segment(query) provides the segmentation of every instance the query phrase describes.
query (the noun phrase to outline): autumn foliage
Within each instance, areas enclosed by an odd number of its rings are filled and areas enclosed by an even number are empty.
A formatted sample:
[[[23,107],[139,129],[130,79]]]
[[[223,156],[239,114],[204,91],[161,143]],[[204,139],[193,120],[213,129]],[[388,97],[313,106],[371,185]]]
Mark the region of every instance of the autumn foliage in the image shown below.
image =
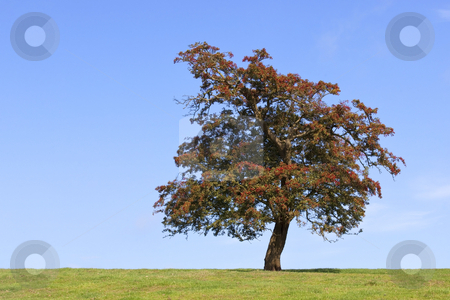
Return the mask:
[[[154,204],[155,212],[165,213],[163,223],[170,236],[195,231],[206,234],[211,231],[216,236],[226,234],[241,241],[256,239],[269,229],[272,233],[265,259],[264,270],[281,270],[280,257],[284,247],[290,222],[295,219],[299,226],[309,226],[310,230],[328,240],[327,234],[333,233],[338,237],[349,233],[361,223],[370,196],[382,197],[380,184],[369,177],[369,167],[384,168],[393,176],[401,173],[396,163],[403,160],[379,145],[379,136],[394,136],[394,130],[382,124],[378,118],[373,118],[378,110],[365,106],[359,99],[351,102],[358,112],[352,112],[347,100],[328,107],[322,99],[327,95],[339,95],[339,85],[320,81],[316,83],[303,79],[297,74],[278,74],[276,69],[261,62],[271,58],[265,49],[255,50],[253,56],[245,56],[242,62],[248,62],[247,68],[239,67],[229,59],[234,56],[229,52],[221,53],[219,48],[211,46],[204,42],[191,45],[189,50],[180,53],[174,62],[187,62],[191,73],[202,82],[199,94],[178,102],[189,108],[192,116],[191,121],[202,125],[203,133],[182,144],[175,159],[175,164],[188,170],[181,177],[156,188],[161,198]],[[220,149],[213,149],[218,141],[229,141]],[[210,114],[212,106],[221,108],[220,114]],[[267,226],[274,223],[273,230]],[[253,142],[260,136],[258,143]]]

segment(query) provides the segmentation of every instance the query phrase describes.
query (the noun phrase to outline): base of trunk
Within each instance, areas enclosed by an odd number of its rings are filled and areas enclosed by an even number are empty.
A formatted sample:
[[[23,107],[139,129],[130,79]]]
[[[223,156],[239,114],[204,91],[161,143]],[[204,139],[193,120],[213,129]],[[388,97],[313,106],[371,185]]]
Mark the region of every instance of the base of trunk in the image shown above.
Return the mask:
[[[280,260],[274,262],[272,261],[269,262],[265,261],[264,270],[267,271],[281,271],[281,267]]]
[[[282,251],[283,251],[286,240],[288,230],[289,226],[289,222],[276,222],[272,234],[266,254],[264,261],[265,262],[264,266],[264,270],[271,271],[281,271],[281,265],[280,260]]]

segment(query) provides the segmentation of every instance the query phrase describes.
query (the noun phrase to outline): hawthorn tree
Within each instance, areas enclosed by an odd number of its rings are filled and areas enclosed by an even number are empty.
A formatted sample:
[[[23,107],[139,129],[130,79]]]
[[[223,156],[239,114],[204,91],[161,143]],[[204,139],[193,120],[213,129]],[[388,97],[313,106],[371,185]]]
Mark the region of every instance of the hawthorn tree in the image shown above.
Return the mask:
[[[371,179],[368,172],[370,167],[384,167],[392,176],[400,174],[400,170],[395,162],[400,161],[406,166],[403,158],[395,156],[379,145],[379,135],[393,135],[395,131],[372,116],[379,110],[366,107],[360,100],[353,100],[352,104],[358,111],[353,113],[345,100],[329,107],[322,100],[327,95],[339,95],[339,85],[320,81],[316,83],[303,79],[297,74],[280,75],[272,66],[263,64],[263,60],[273,58],[264,50],[253,50],[254,56],[244,56],[243,62],[248,62],[247,68],[239,67],[229,59],[234,55],[230,52],[218,53],[219,48],[211,46],[204,42],[191,45],[189,50],[179,53],[173,62],[187,62],[193,75],[202,81],[200,94],[177,102],[190,109],[191,122],[202,125],[202,133],[179,146],[175,159],[176,166],[186,168],[181,179],[176,179],[156,188],[159,193],[159,199],[154,205],[155,211],[164,213],[163,225],[170,236],[196,231],[205,235],[211,231],[215,236],[225,234],[243,241],[257,238],[269,229],[272,233],[264,261],[264,270],[281,271],[280,257],[285,244],[290,223],[294,218],[299,226],[310,225],[310,230],[328,241],[327,234],[335,234],[339,239],[345,234],[359,234],[350,232],[358,227],[364,216],[369,197],[375,195],[382,198],[380,183]],[[230,118],[231,114],[255,120],[239,126],[231,126]],[[222,152],[212,149],[214,142],[228,139],[235,141]],[[262,142],[248,148],[255,136],[255,128],[261,128]],[[221,109],[220,114],[211,114],[210,110],[213,106]],[[262,159],[257,162],[251,159],[261,154]],[[274,222],[273,230],[267,227]]]

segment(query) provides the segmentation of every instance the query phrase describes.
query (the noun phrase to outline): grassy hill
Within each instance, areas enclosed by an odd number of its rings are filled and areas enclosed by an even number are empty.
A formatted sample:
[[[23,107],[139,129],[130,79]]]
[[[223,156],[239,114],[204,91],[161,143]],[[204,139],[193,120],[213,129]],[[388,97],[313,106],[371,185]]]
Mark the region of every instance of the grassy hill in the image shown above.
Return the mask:
[[[0,269],[0,299],[172,299],[336,299],[450,299],[450,269],[436,269],[432,279],[416,289],[402,288],[393,282],[387,270],[383,269],[319,269],[285,270],[278,272],[268,272],[256,269],[236,269],[230,270],[212,269],[78,269],[65,268],[59,269],[57,278],[44,288],[28,289],[16,283],[10,269]]]

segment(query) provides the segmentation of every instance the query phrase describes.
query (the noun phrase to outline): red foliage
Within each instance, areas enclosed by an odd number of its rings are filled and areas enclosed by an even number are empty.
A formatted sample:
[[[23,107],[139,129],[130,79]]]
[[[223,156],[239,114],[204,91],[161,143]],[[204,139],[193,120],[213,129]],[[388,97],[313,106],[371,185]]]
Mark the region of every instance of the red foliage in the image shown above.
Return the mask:
[[[226,58],[233,58],[232,52],[218,52],[219,48],[211,46],[206,43],[191,44],[189,50],[180,53],[173,63],[184,62],[189,64],[191,73],[202,81],[201,90],[198,96],[186,99],[183,103],[198,114],[192,120],[203,125],[204,135],[181,145],[175,160],[176,165],[188,168],[190,174],[201,172],[205,176],[200,179],[189,177],[181,181],[176,180],[156,188],[161,197],[153,206],[166,214],[163,224],[174,229],[167,229],[171,235],[191,231],[213,231],[214,235],[226,233],[242,240],[255,238],[267,228],[267,224],[284,220],[288,222],[296,218],[299,224],[310,223],[312,230],[325,238],[325,234],[333,232],[338,236],[348,233],[362,221],[369,196],[381,196],[380,184],[368,177],[368,168],[382,166],[393,176],[401,173],[396,163],[400,161],[405,165],[403,158],[395,156],[379,145],[379,136],[394,135],[394,131],[372,116],[379,111],[366,106],[359,100],[353,100],[352,104],[358,111],[352,112],[347,100],[329,107],[322,100],[327,95],[340,95],[339,85],[321,81],[314,83],[302,78],[297,74],[279,74],[272,66],[263,64],[263,60],[272,58],[265,49],[254,50],[254,56],[245,56],[241,62],[248,62],[248,67],[242,68]],[[241,116],[253,117],[263,123],[264,139],[264,164],[259,164],[241,159],[246,157],[246,152],[238,151],[247,144],[240,142],[234,152],[230,152],[225,159],[209,148],[211,141],[223,136],[225,128],[220,118],[207,122],[212,105],[225,105],[221,117],[227,109]],[[212,181],[205,178],[206,174],[222,169],[226,158],[237,163],[229,165],[229,173],[234,172],[238,174],[252,170],[258,171],[258,176],[222,181]]]

